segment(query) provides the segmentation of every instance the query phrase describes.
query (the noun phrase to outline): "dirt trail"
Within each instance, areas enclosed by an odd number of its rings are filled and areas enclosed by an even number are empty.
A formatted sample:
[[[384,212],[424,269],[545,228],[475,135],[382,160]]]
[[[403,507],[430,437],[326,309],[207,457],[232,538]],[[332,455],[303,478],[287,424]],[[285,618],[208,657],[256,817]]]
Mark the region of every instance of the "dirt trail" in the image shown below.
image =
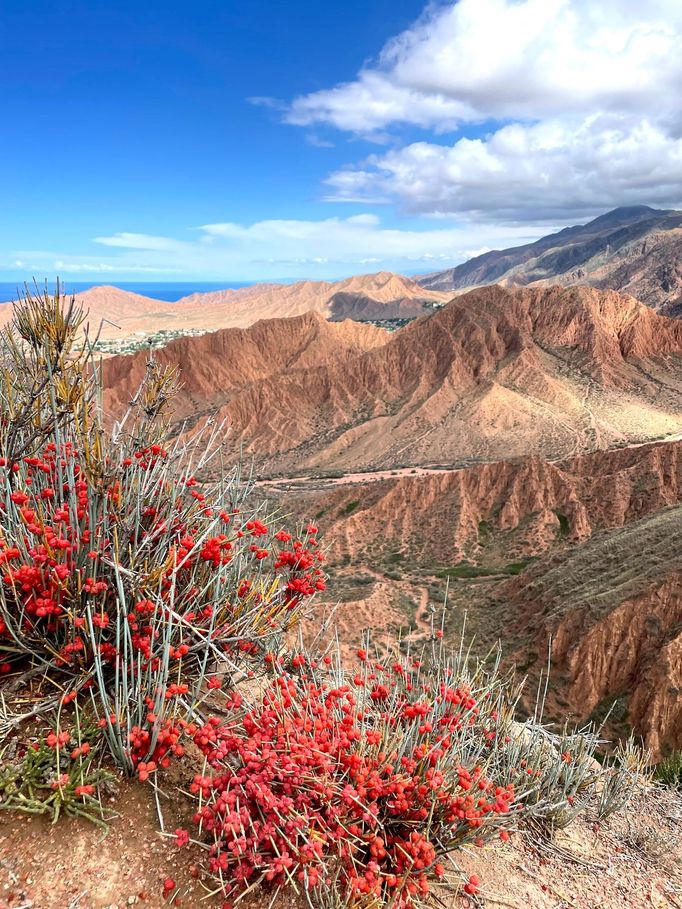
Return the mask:
[[[429,600],[429,592],[427,588],[422,588],[418,605],[414,615],[415,629],[403,639],[411,643],[421,643],[431,639],[432,633],[432,626],[431,619],[436,610]]]
[[[437,466],[431,467],[419,466],[349,473],[338,476],[290,476],[255,480],[255,486],[263,488],[288,489],[294,486],[305,486],[315,488],[328,488],[339,486],[358,485],[385,480],[439,474],[455,473],[476,466],[495,463],[500,459],[485,460],[472,459],[465,463],[448,466]],[[626,447],[633,449],[651,445],[682,441],[682,431],[661,438],[632,443]],[[599,438],[594,422],[594,415],[590,412],[592,425],[591,430],[595,433],[596,449],[599,449]],[[563,455],[559,457],[546,459],[548,463],[556,463],[568,459]]]

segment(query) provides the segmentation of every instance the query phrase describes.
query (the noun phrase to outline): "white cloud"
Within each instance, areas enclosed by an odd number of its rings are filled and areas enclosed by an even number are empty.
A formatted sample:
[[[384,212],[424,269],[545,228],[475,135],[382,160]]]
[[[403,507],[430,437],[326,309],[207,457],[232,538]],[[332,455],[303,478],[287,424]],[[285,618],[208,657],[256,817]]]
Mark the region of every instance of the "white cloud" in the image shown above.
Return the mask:
[[[576,221],[621,204],[645,203],[670,207],[682,200],[682,114],[678,105],[682,79],[682,1],[676,0],[461,0],[430,7],[415,25],[387,43],[374,63],[366,66],[354,80],[295,99],[285,115],[288,122],[305,126],[326,125],[384,142],[393,129],[394,147],[402,125],[428,129],[436,136],[457,130],[457,139],[422,141],[396,147],[331,174],[329,200],[382,203],[398,201],[407,212],[511,222]]]
[[[398,199],[407,211],[432,214],[460,214],[473,219],[506,222],[574,221],[583,216],[601,213],[618,205],[643,203],[668,207],[682,202],[682,139],[669,136],[661,128],[645,119],[633,125],[621,117],[596,116],[574,124],[551,119],[534,125],[508,124],[484,139],[460,139],[450,146],[421,141],[370,159],[360,166],[345,168],[329,177],[330,198],[339,201],[358,201]]]
[[[124,248],[129,249],[152,250],[166,250],[174,248],[176,242],[164,237],[154,236],[145,234],[122,232],[112,236],[95,238],[94,242],[107,246]]]
[[[47,270],[62,275],[69,274],[114,274],[120,272],[120,266],[117,262],[77,261],[66,259],[56,259],[53,263],[51,269],[48,265]],[[126,272],[130,272],[136,274],[141,273],[145,274],[150,273],[154,274],[178,271],[171,266],[165,267],[158,267],[135,264],[131,264],[125,267]],[[33,265],[32,270],[41,272],[46,270],[42,265]]]
[[[265,96],[252,96],[246,99],[250,103],[256,106],[265,107],[273,109],[282,109],[283,106],[281,101],[273,97]]]
[[[401,122],[443,131],[458,123],[502,119],[531,119],[599,110],[645,113],[653,107],[675,113],[682,76],[682,4],[677,0],[598,0],[461,0],[453,4],[429,9],[417,24],[386,44],[374,66],[365,67],[354,81],[294,99],[286,116],[289,122],[301,125],[325,123],[344,129],[367,134]]]
[[[473,118],[473,112],[464,105],[437,95],[429,95],[396,85],[382,75],[370,71],[363,73],[360,80],[296,99],[285,117],[287,122],[297,125],[310,125],[316,123],[328,123],[340,129],[362,133],[373,133],[385,126],[397,122],[408,122],[421,127],[435,126],[444,130],[454,128],[459,120]]]
[[[537,238],[540,232],[520,227],[439,226],[423,230],[388,228],[372,213],[362,213],[346,218],[333,217],[320,220],[269,220],[246,224],[223,222],[204,225],[194,231],[192,240],[122,232],[94,240],[99,246],[111,249],[111,256],[84,255],[82,251],[73,251],[71,255],[61,252],[18,251],[12,254],[35,263],[35,274],[105,273],[118,276],[168,272],[181,276],[231,280],[294,278],[302,277],[334,278],[364,270],[393,270],[411,273],[428,270],[462,261],[468,250],[484,245],[507,246]]]

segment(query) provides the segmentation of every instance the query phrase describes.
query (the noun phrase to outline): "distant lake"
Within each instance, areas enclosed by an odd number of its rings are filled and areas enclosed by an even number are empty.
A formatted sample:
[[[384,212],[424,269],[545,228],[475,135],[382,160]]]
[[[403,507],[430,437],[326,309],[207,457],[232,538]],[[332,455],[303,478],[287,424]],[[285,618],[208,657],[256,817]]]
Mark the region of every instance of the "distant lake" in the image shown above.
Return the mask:
[[[104,276],[101,280],[90,282],[76,282],[64,281],[63,285],[66,293],[79,293],[92,287],[110,283],[121,289],[168,302],[174,302],[193,293],[200,293],[231,288],[233,289],[249,286],[252,282],[131,282],[108,281]],[[23,291],[23,285],[18,282],[0,282],[0,302],[16,300],[19,292]],[[50,283],[50,290],[54,291],[54,285]],[[43,284],[39,283],[38,287],[42,290]]]

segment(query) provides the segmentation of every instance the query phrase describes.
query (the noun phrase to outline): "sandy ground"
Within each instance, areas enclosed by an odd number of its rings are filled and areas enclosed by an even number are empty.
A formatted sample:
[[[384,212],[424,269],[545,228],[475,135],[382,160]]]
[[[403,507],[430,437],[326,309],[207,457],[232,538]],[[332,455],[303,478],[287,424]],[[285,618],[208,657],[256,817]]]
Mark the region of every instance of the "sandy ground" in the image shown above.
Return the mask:
[[[508,845],[497,844],[454,854],[463,875],[476,873],[481,881],[481,897],[475,901],[453,891],[439,893],[444,906],[454,909],[503,906],[519,909],[642,909],[649,907],[682,909],[682,795],[654,789],[639,791],[627,811],[599,825],[591,814],[581,818],[551,844],[517,832]],[[43,819],[5,814],[0,820],[0,909],[121,909],[135,905],[158,909],[169,905],[218,909],[223,904],[218,894],[211,895],[192,874],[201,852],[191,845],[180,850],[159,832],[151,790],[139,784],[124,786],[115,806],[120,813],[106,833],[92,825],[65,819],[54,827]],[[271,894],[259,893],[237,904],[247,909],[269,906]],[[272,909],[302,909],[306,904],[289,895],[277,897]],[[171,876],[178,886],[166,901],[163,896],[163,881]],[[170,830],[179,821],[166,810]]]

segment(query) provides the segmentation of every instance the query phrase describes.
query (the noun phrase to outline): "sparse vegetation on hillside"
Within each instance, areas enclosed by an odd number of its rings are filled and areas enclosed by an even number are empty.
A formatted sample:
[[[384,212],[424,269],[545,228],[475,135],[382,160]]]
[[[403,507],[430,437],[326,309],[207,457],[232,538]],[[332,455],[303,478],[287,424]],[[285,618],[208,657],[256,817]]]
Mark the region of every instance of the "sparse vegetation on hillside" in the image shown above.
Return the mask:
[[[529,563],[530,559],[525,559],[503,565],[495,566],[475,565],[468,562],[462,562],[449,568],[442,569],[436,573],[438,578],[467,578],[488,577],[498,575],[506,575],[513,576],[519,574]]]

